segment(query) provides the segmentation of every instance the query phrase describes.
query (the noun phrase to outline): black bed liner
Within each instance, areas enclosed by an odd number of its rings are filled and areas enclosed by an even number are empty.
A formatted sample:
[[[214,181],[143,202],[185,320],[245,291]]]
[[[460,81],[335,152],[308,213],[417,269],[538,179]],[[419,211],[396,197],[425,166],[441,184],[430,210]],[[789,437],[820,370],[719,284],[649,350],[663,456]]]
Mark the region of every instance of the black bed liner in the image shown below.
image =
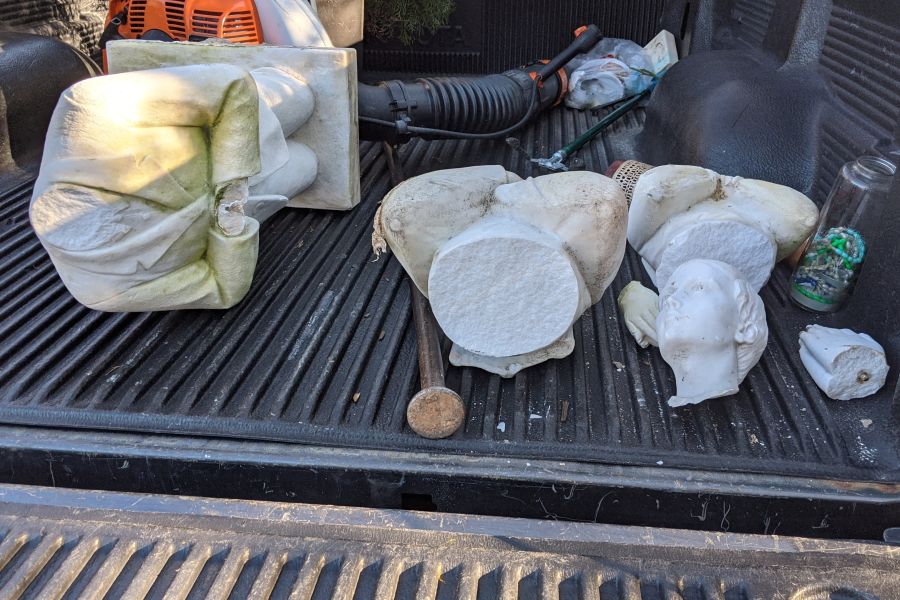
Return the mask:
[[[885,545],[630,527],[582,525],[499,518],[182,497],[89,492],[3,485],[0,489],[0,587],[4,596],[27,599],[72,598],[227,598],[356,599],[525,600],[672,600],[790,598],[796,600],[843,599],[894,600],[900,587],[900,572],[896,569],[900,549]]]
[[[891,411],[893,388],[867,399],[846,404],[825,399],[805,372],[797,355],[797,335],[805,324],[818,320],[792,306],[785,297],[782,270],[763,291],[771,333],[767,351],[735,396],[675,410],[665,404],[675,387],[671,373],[656,349],[641,350],[628,335],[614,302],[625,283],[645,277],[631,249],[611,289],[576,325],[576,351],[569,357],[533,367],[508,380],[471,368],[447,368],[448,385],[460,393],[468,406],[465,426],[451,439],[436,441],[419,438],[405,425],[404,407],[418,385],[415,344],[405,275],[394,257],[375,260],[370,247],[371,217],[390,183],[380,145],[362,145],[362,204],[349,213],[284,210],[262,229],[259,264],[250,293],[237,307],[226,311],[188,311],[148,314],[103,314],[79,306],[66,291],[26,220],[30,186],[26,182],[6,192],[0,207],[0,421],[17,424],[228,437],[366,449],[407,450],[611,464],[672,467],[892,483],[900,482],[898,447]],[[533,173],[530,163],[501,142],[415,142],[402,147],[400,157],[408,174],[466,165],[499,163],[525,177]],[[521,146],[542,157],[589,126],[595,117],[559,108],[524,132]],[[640,112],[619,123],[584,154],[589,169],[602,172],[612,157],[626,156],[642,121]]]

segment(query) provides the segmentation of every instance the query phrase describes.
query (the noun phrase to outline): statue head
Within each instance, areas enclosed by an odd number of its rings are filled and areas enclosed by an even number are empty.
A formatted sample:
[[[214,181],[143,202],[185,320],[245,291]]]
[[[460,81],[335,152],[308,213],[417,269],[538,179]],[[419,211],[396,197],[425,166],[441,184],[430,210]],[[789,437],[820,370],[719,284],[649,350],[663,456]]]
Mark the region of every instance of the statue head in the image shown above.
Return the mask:
[[[668,401],[671,407],[697,403],[707,399],[736,393],[739,385],[748,372],[758,361],[767,343],[768,332],[762,300],[739,271],[724,262],[704,259],[694,259],[681,264],[672,274],[660,293],[660,312],[656,323],[661,354],[676,374],[677,394]]]

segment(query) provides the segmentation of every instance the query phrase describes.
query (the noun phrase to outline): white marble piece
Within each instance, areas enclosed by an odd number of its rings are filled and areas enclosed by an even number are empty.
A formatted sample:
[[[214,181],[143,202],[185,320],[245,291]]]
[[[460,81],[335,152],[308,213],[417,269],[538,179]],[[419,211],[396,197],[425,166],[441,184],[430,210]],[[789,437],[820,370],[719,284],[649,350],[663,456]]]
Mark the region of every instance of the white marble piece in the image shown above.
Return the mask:
[[[290,137],[306,123],[314,112],[315,101],[308,85],[285,72],[271,67],[264,67],[250,72],[257,86],[259,97],[259,126],[261,171],[250,178],[250,194],[254,196],[265,195],[284,195],[285,202],[301,193],[314,182],[318,174],[318,162],[314,150]]]
[[[328,32],[318,17],[314,8],[316,2],[311,3],[307,0],[267,0],[254,3],[266,43],[285,46],[306,47],[331,47],[333,44]]]
[[[617,299],[617,303],[624,319],[629,332],[642,349],[651,345],[658,346],[658,338],[655,324],[659,314],[659,296],[654,292],[636,281],[632,281],[622,289]]]
[[[757,363],[766,345],[768,333],[762,302],[757,293],[768,279],[775,263],[791,254],[813,233],[819,210],[806,196],[788,187],[761,181],[723,176],[698,166],[666,165],[645,171],[636,182],[629,212],[628,240],[639,254],[652,281],[661,290],[655,331],[662,356],[675,372],[678,393],[669,400],[670,406],[681,406],[735,393],[748,371]],[[626,296],[620,306],[633,336],[642,346],[651,342],[648,329],[638,317],[640,301]],[[646,293],[635,297],[646,305]]]
[[[373,245],[377,252],[389,246],[421,291],[430,299],[437,321],[457,347],[451,357],[455,364],[473,365],[507,377],[526,366],[570,353],[573,346],[568,341],[572,325],[588,306],[598,301],[617,271],[624,254],[627,205],[621,188],[611,179],[594,173],[576,172],[550,175],[524,181],[496,165],[439,171],[415,177],[399,185],[387,195],[376,217]]]
[[[501,357],[494,357],[472,353],[455,343],[450,347],[449,362],[455,366],[479,368],[506,378],[512,377],[524,369],[549,360],[563,358],[571,354],[576,346],[571,326],[568,332],[559,339],[547,346],[538,350],[520,355]]]
[[[801,360],[809,373],[820,389],[831,399],[846,400],[861,398],[874,394],[884,386],[889,369],[883,347],[867,334],[855,332],[849,329],[839,329],[829,328],[818,325],[810,325],[799,336]]]
[[[659,303],[660,309],[656,324],[660,353],[675,373],[677,393],[667,401],[673,407],[696,404],[708,399],[734,394],[750,369],[758,362],[767,343],[768,333],[763,301],[738,270],[723,262],[705,259],[695,259],[684,263],[676,269],[660,293]]]
[[[749,282],[758,290],[768,278],[774,263],[788,256],[809,237],[816,223],[818,211],[814,203],[805,196],[789,187],[756,180],[722,176],[710,170],[692,166],[665,165],[652,169],[641,175],[635,187],[629,214],[628,240],[649,266],[658,287],[665,286],[668,275],[682,262],[694,258],[705,258],[727,262],[742,271]],[[663,274],[655,273],[662,267]]]
[[[479,166],[435,171],[410,178],[392,189],[384,198],[375,218],[373,237],[373,248],[378,255],[389,247],[421,292],[428,298],[428,276],[435,254],[444,243],[487,214],[493,202],[493,192],[499,185],[522,179],[500,166]]]
[[[188,64],[222,63],[236,65],[250,71],[274,67],[306,85],[314,98],[314,109],[306,121],[286,139],[308,146],[316,156],[316,178],[308,187],[290,197],[288,205],[294,207],[348,210],[359,204],[359,173],[356,53],[351,49],[305,47],[258,46],[210,42],[160,42],[145,40],[117,40],[107,44],[107,57],[110,73],[117,73]],[[272,111],[284,119],[284,132],[289,131],[298,121],[302,121],[308,102],[274,103]],[[267,86],[266,94],[277,98],[287,90],[294,97],[299,93],[297,89],[285,90],[283,83],[279,86]],[[302,178],[298,178],[293,187],[301,187]],[[307,161],[301,168],[305,173],[309,166]],[[271,189],[255,192],[260,194],[271,193]],[[291,158],[300,154],[291,152]]]
[[[272,110],[280,125],[284,137],[290,137],[309,121],[315,110],[315,95],[310,86],[303,80],[293,76],[281,69],[273,67],[264,67],[251,70],[251,74],[256,82],[261,103]]]
[[[653,281],[659,287],[665,284],[678,266],[690,260],[700,258],[711,258],[725,262],[738,269],[757,292],[768,280],[775,263],[777,249],[773,239],[758,228],[740,222],[724,219],[713,221],[699,221],[694,219],[701,209],[673,216],[644,247],[644,260],[657,266],[653,273]]]
[[[316,179],[319,167],[318,158],[314,151],[307,145],[288,139],[285,143],[286,152],[284,162],[281,166],[270,172],[263,178],[251,178],[251,184],[250,193],[254,196],[285,196],[284,205],[288,204],[288,198],[296,197],[313,184]]]
[[[250,286],[257,256],[259,222],[247,216],[248,178],[260,171],[258,96],[255,82],[245,70],[230,65],[199,65],[93,78],[75,84],[63,93],[52,116],[30,208],[31,222],[67,288],[78,301],[93,309],[109,311],[140,311],[182,308],[226,308],[240,301]]]
[[[591,304],[584,282],[559,238],[510,218],[492,217],[480,221],[446,243],[436,252],[429,276],[429,296],[435,317],[448,337],[466,350],[480,355],[503,357],[530,353],[550,345],[571,329],[571,324]]]

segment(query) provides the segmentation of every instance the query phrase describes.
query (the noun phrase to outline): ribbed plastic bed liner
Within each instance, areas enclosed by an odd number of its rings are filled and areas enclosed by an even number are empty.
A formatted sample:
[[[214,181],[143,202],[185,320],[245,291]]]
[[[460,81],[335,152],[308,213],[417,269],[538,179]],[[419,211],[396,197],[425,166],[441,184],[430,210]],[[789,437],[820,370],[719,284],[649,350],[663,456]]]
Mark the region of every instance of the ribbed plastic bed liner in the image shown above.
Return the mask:
[[[398,262],[390,255],[376,261],[370,247],[371,222],[378,203],[389,188],[389,176],[380,144],[362,144],[362,204],[350,212],[284,210],[262,228],[259,261],[252,288],[241,304],[227,311],[189,311],[143,314],[105,314],[83,308],[68,294],[27,222],[28,182],[6,192],[0,202],[0,421],[18,424],[217,436],[360,448],[403,449],[633,465],[666,466],[889,482],[900,481],[892,385],[869,399],[846,403],[824,399],[799,362],[797,336],[804,325],[818,319],[793,307],[785,296],[782,270],[763,291],[771,333],[768,349],[735,396],[671,410],[665,402],[675,390],[672,374],[654,347],[643,351],[631,340],[614,304],[617,294],[631,279],[645,279],[637,257],[630,249],[612,287],[575,326],[576,347],[573,355],[528,369],[508,380],[475,369],[447,368],[448,385],[462,394],[468,408],[464,427],[450,439],[433,442],[414,435],[405,424],[405,404],[417,389],[418,373],[407,280]],[[500,163],[524,176],[536,174],[526,158],[502,142],[415,141],[401,148],[400,157],[408,175],[464,165]],[[597,117],[558,108],[523,133],[522,147],[544,157],[591,125]],[[589,169],[603,171],[612,158],[627,157],[643,121],[639,112],[626,117],[583,153]]]
[[[900,589],[899,548],[884,545],[785,537],[730,534],[440,514],[181,497],[68,491],[34,487],[0,486],[0,595],[7,598],[39,599],[84,598],[162,598],[350,600],[434,599],[439,600],[736,600],[788,598],[795,600],[896,600]]]

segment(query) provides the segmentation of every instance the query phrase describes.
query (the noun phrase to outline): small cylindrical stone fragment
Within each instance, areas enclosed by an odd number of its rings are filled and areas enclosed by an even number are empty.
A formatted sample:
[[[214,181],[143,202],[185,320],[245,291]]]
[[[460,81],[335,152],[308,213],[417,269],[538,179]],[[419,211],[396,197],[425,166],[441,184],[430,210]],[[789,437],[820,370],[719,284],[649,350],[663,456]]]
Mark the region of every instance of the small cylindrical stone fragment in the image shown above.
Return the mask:
[[[847,329],[834,329],[811,324],[800,336],[800,354],[802,362],[813,379],[826,395],[832,399],[845,400],[861,398],[874,394],[884,385],[889,369],[883,347],[868,335]]]

